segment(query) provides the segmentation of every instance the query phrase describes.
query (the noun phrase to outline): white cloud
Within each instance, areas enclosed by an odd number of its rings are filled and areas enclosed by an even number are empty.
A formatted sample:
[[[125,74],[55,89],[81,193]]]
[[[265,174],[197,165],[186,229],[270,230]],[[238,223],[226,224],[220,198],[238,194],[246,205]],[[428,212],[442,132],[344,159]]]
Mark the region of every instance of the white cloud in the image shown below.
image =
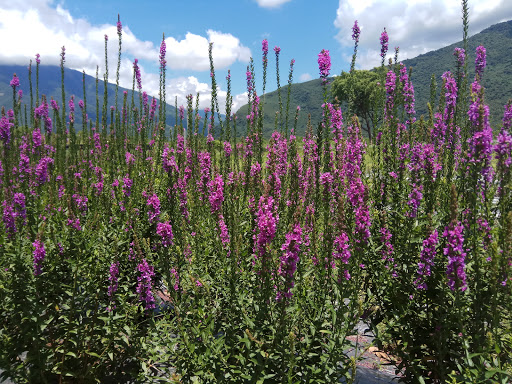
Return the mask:
[[[30,59],[34,60],[36,52],[41,55],[41,65],[60,65],[61,46],[66,46],[66,67],[79,70],[85,70],[87,74],[95,76],[97,64],[100,68],[100,78],[105,70],[105,35],[109,35],[108,50],[109,81],[115,81],[115,73],[117,65],[117,32],[115,24],[92,25],[84,19],[74,19],[69,12],[59,5],[56,9],[52,8],[49,1],[32,0],[13,7],[10,2],[0,1],[0,39],[3,43],[3,48],[0,52],[0,64],[16,64],[27,65]],[[156,62],[158,58],[158,51],[152,42],[138,40],[126,25],[123,29],[122,44],[122,61],[120,71],[120,82],[122,86],[131,87],[132,72],[132,61],[134,56],[142,60],[148,60]]]
[[[30,59],[34,62],[36,52],[41,54],[41,65],[59,65],[62,45],[66,48],[66,67],[82,71],[91,76],[96,76],[96,66],[99,65],[99,77],[102,78],[105,71],[105,35],[109,36],[108,49],[109,82],[115,82],[118,48],[118,40],[115,22],[111,24],[95,25],[84,19],[74,18],[61,4],[53,9],[51,0],[29,0],[18,2],[7,0],[0,0],[0,40],[2,44],[0,51],[0,64],[28,65]],[[209,71],[208,50],[208,41],[214,42],[213,55],[216,69],[225,68],[237,61],[248,62],[251,55],[250,49],[242,45],[239,39],[230,34],[208,30],[205,37],[188,33],[184,40],[179,41],[171,37],[167,37],[167,64],[172,68],[200,71]],[[151,96],[157,97],[159,92],[159,74],[146,71],[142,61],[158,64],[159,47],[148,41],[143,41],[136,37],[127,25],[123,25],[122,44],[122,57],[120,69],[120,86],[132,89],[133,59],[138,57],[143,89]],[[185,95],[200,93],[200,104],[202,108],[210,104],[210,84],[202,83],[194,76],[170,78],[168,73],[166,85],[167,102],[173,106],[175,94],[178,96],[178,103],[186,105]],[[225,102],[226,92],[218,88],[218,99],[223,111]]]
[[[276,8],[287,2],[288,2],[292,0],[256,0],[256,1],[260,7],[269,8]]]
[[[167,56],[167,61],[169,66],[174,69],[186,69],[198,71],[202,71],[209,70],[209,59],[208,54],[209,42],[213,42],[213,48],[212,53],[214,61],[214,65],[216,69],[223,69],[228,67],[236,61],[249,62],[251,55],[250,49],[242,45],[239,39],[230,34],[218,32],[219,31],[207,30],[208,38],[198,35],[190,33],[186,34],[185,39],[179,41],[172,37],[166,38]]]
[[[245,92],[244,93],[236,95],[233,96],[233,102],[232,111],[235,112],[242,106],[248,103],[248,94],[249,93]]]
[[[337,37],[342,46],[349,47],[353,46],[351,29],[356,19],[361,29],[357,61],[357,66],[361,68],[368,68],[381,64],[379,37],[385,26],[389,36],[389,46],[388,57],[394,56],[394,46],[400,47],[399,59],[411,58],[456,42],[462,40],[462,9],[460,0],[340,0],[336,18],[334,24],[339,30]],[[469,35],[474,34],[493,24],[512,19],[512,0],[474,0],[469,3]],[[352,56],[348,56],[343,58],[349,62]]]
[[[311,80],[312,80],[312,75],[308,73],[304,73],[300,75],[299,80],[301,82],[305,82]]]

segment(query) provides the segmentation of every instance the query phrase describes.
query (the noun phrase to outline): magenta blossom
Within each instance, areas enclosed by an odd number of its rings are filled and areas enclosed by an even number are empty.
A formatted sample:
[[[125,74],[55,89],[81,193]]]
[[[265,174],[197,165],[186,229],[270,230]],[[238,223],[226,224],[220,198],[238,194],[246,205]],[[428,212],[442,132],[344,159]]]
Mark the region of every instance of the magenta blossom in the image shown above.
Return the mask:
[[[224,191],[224,183],[221,175],[217,174],[214,179],[208,182],[208,189],[210,194],[209,196],[209,200],[211,207],[211,213],[214,213],[218,211],[222,208],[222,203],[224,200],[223,189]]]
[[[10,82],[10,86],[15,89],[17,87],[20,85],[19,79],[16,74],[15,72],[12,79]]]
[[[294,285],[294,274],[297,268],[297,265],[300,259],[299,255],[302,242],[302,229],[300,225],[296,224],[291,232],[286,234],[286,240],[280,249],[284,252],[280,258],[280,264],[277,273],[285,279],[285,286],[283,290],[278,291],[276,298],[277,301],[281,301],[283,297],[288,298],[292,297],[291,289]]]
[[[154,270],[153,266],[149,265],[145,259],[142,259],[142,262],[138,265],[137,269],[140,273],[140,275],[137,279],[138,283],[136,290],[139,295],[140,301],[145,304],[145,309],[149,310],[155,308],[155,300],[154,296],[152,292],[152,278],[154,275]]]
[[[357,43],[359,40],[360,32],[360,28],[358,25],[358,23],[356,19],[352,28],[352,39]]]
[[[330,54],[328,50],[323,49],[319,54],[318,57],[318,61],[320,76],[322,78],[322,82],[325,83],[328,81],[326,80],[329,75],[331,67],[331,63]]]
[[[34,259],[33,261],[34,271],[34,275],[37,276],[41,274],[42,272],[42,264],[44,260],[46,253],[44,246],[44,244],[39,240],[37,240],[32,244],[34,248],[33,255]]]
[[[157,235],[159,235],[162,239],[162,245],[165,247],[171,246],[173,243],[172,241],[174,237],[172,230],[172,227],[168,220],[167,222],[159,223],[157,225],[157,231],[156,229]]]
[[[448,287],[454,292],[457,288],[463,291],[467,290],[465,267],[465,258],[466,254],[463,245],[464,239],[463,235],[464,227],[459,221],[456,225],[453,223],[446,227],[443,236],[447,242],[446,246],[443,250],[444,255],[448,257],[448,263],[446,273],[448,280]]]
[[[386,30],[384,27],[384,30],[381,35],[380,39],[381,47],[381,53],[380,53],[382,60],[382,65],[384,65],[384,61],[388,50],[388,44],[389,38]]]
[[[149,208],[148,215],[150,224],[155,222],[159,219],[160,215],[160,201],[157,195],[153,194],[147,201],[147,205]]]

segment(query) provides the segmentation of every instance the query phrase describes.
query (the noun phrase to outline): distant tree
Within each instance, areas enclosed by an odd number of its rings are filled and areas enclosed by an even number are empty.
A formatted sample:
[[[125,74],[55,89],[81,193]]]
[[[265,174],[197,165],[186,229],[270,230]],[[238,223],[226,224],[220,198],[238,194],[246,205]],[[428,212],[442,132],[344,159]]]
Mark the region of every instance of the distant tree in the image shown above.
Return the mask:
[[[355,70],[351,72],[344,72],[339,76],[335,77],[331,89],[332,97],[342,103],[347,103],[348,109],[348,113],[357,115],[361,123],[363,131],[367,133],[369,140],[372,140],[372,130],[380,121],[382,117],[382,109],[384,98],[385,68],[377,68],[374,70]]]

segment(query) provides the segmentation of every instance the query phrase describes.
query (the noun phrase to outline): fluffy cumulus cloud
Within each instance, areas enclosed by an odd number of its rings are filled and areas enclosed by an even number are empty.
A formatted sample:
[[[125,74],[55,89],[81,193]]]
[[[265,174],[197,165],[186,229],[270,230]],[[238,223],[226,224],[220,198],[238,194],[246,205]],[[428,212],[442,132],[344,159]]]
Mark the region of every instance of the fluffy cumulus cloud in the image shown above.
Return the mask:
[[[100,79],[105,71],[105,35],[108,36],[107,50],[108,54],[109,82],[115,82],[117,63],[118,38],[115,22],[111,24],[95,25],[84,19],[74,18],[62,5],[52,6],[52,0],[30,0],[19,2],[0,0],[0,39],[2,46],[0,53],[0,64],[28,65],[30,59],[34,62],[36,52],[41,55],[41,65],[60,65],[61,46],[66,46],[66,67],[84,72],[95,77],[98,64]],[[188,33],[184,40],[179,41],[170,37],[166,39],[167,47],[167,64],[172,68],[202,71],[209,71],[208,46],[210,41],[214,43],[213,54],[216,68],[220,69],[225,68],[237,61],[247,62],[251,54],[250,50],[242,45],[239,39],[230,34],[208,30],[205,37]],[[136,37],[127,25],[123,25],[122,38],[122,58],[120,68],[120,85],[127,88],[132,88],[133,58],[137,57],[141,71],[143,88],[150,96],[159,96],[159,74],[145,70],[144,64],[152,63],[151,67],[157,67],[158,63],[159,47],[149,41],[143,41]],[[168,74],[166,88],[168,102],[177,95],[179,104],[185,103],[186,94],[200,94],[200,106],[207,106],[210,102],[209,95],[211,88],[209,84],[202,83],[194,76],[171,78]],[[220,104],[225,102],[226,92],[218,89]]]
[[[287,2],[292,1],[290,0],[256,0],[259,6],[266,8],[276,8]]]
[[[381,33],[385,27],[389,35],[389,58],[394,54],[394,47],[399,47],[399,58],[403,59],[414,57],[418,55],[462,40],[462,8],[460,0],[340,0],[336,18],[334,24],[339,30],[337,37],[342,46],[349,47],[353,46],[351,29],[356,19],[361,29],[361,33],[358,51],[357,66],[361,68],[369,68],[380,64],[380,46],[379,39]],[[469,35],[474,34],[493,24],[512,19],[512,0],[474,0],[469,2]],[[351,58],[348,54],[345,58],[348,63]]]
[[[312,80],[312,75],[308,73],[304,73],[300,75],[299,80],[301,82],[305,82],[311,80]]]
[[[52,8],[49,1],[33,0],[19,3],[1,0],[0,5],[0,36],[3,48],[0,52],[0,64],[27,64],[29,59],[33,59],[37,52],[41,55],[42,64],[53,65],[58,65],[60,58],[59,54],[62,46],[66,46],[66,65],[72,68],[85,69],[89,73],[92,68],[96,69],[96,64],[100,64],[100,69],[104,69],[104,36],[108,35],[110,39],[109,44],[109,66],[114,67],[117,61],[117,33],[115,24],[93,25],[83,19],[74,19],[68,11],[59,6]],[[158,51],[151,42],[138,40],[128,27],[123,27],[123,53],[129,55],[137,55],[138,59],[157,61],[158,57]]]
[[[166,38],[167,54],[167,60],[170,67],[174,69],[188,69],[198,71],[209,70],[209,59],[208,54],[209,42],[213,43],[212,55],[214,60],[215,69],[223,69],[228,67],[236,61],[249,62],[251,55],[250,49],[242,45],[239,39],[230,34],[218,32],[219,31],[207,30],[207,37],[189,33],[186,34],[185,39],[179,41],[172,37]]]

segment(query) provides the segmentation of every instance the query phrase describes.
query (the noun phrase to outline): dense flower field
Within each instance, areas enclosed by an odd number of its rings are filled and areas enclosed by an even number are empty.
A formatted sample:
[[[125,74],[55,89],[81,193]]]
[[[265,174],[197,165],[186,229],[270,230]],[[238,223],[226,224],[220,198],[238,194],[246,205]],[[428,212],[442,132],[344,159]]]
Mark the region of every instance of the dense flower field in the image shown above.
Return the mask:
[[[183,382],[241,382],[332,383],[343,377],[352,381],[357,358],[348,355],[355,324],[363,317],[371,324],[379,347],[393,356],[405,382],[508,382],[512,376],[511,296],[512,284],[512,105],[505,106],[502,126],[491,128],[482,83],[486,65],[485,47],[478,47],[474,60],[464,48],[455,49],[454,72],[444,72],[439,102],[433,100],[428,117],[415,119],[414,88],[407,69],[396,60],[387,65],[379,111],[382,118],[371,141],[363,138],[358,118],[331,101],[327,80],[331,66],[329,52],[324,49],[317,57],[324,90],[323,121],[316,127],[309,125],[303,138],[295,137],[298,108],[291,120],[281,112],[276,118],[277,129],[268,140],[261,137],[264,107],[258,95],[253,64],[247,70],[249,114],[243,122],[235,120],[228,91],[225,115],[218,108],[215,68],[211,64],[212,106],[200,112],[191,94],[172,127],[165,119],[165,41],[160,49],[161,92],[159,100],[146,96],[136,59],[133,65],[135,98],[126,93],[109,109],[105,101],[98,120],[87,121],[87,101],[64,95],[65,48],[61,52],[62,100],[48,100],[38,92],[37,79],[40,57],[36,55],[36,97],[31,92],[28,118],[24,115],[18,77],[12,77],[13,106],[0,117],[0,198],[2,214],[0,241],[0,368],[17,382],[116,382],[156,380],[156,376]],[[267,78],[268,41],[262,41],[263,89]],[[380,38],[383,69],[388,47],[388,36],[385,30]],[[360,31],[356,21],[353,30],[355,64]],[[468,79],[467,66],[476,65],[476,78]],[[122,45],[122,24],[118,21],[119,59]],[[173,377],[164,374],[164,363],[173,368]],[[75,127],[75,115],[82,115],[82,127]],[[280,47],[274,49],[278,72]]]

